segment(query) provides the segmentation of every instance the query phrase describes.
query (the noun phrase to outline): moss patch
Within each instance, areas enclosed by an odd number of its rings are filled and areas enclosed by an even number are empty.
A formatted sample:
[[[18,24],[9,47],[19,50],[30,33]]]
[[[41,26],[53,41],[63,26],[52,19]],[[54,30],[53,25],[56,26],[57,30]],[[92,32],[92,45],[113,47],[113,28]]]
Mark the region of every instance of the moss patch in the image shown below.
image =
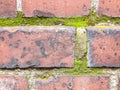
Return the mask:
[[[92,11],[91,11],[89,15],[89,16],[76,17],[70,18],[46,18],[40,17],[42,18],[37,17],[29,18],[24,18],[24,15],[20,12],[18,12],[17,18],[1,18],[0,21],[0,26],[20,26],[35,25],[42,25],[46,26],[55,25],[62,25],[69,26],[82,27],[80,26],[85,27],[90,25],[94,25],[101,22],[105,22],[110,21],[111,23],[120,24],[120,18],[112,18],[105,16],[100,16],[102,17],[97,16],[97,14]]]
[[[85,58],[81,60],[75,60],[74,67],[72,68],[61,68],[57,69],[59,68],[53,69],[45,69],[43,74],[36,75],[36,78],[43,78],[41,79],[47,78],[51,76],[60,75],[69,75],[73,76],[80,75],[98,75],[102,74],[100,75],[104,74],[103,71],[103,69],[101,68],[88,68],[87,65],[87,59]]]

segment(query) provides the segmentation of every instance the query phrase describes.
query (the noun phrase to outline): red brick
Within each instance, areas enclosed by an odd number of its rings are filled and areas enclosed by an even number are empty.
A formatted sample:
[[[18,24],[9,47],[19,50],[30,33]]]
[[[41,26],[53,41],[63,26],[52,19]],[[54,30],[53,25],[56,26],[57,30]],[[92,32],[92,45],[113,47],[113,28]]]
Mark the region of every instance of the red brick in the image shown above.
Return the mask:
[[[0,9],[1,7],[0,12],[0,17],[4,18],[8,17],[6,18],[11,17],[16,17],[16,0],[0,0]]]
[[[120,28],[118,27],[114,28],[103,28],[105,29],[101,28],[103,29],[93,28],[88,28],[87,31],[89,41],[88,60],[89,58],[88,66],[91,67],[120,67]]]
[[[75,32],[75,28],[73,27],[41,27],[37,26],[33,27],[32,26],[30,27],[8,27],[0,28],[0,68],[13,68],[18,67],[22,68],[31,67],[73,67],[74,57],[74,46]]]
[[[78,16],[87,15],[89,14],[90,4],[90,0],[22,0],[23,6],[23,11],[25,15],[25,17],[31,17],[35,16],[42,17],[69,17]]]
[[[27,80],[23,77],[17,76],[0,76],[0,90],[28,90],[28,84]]]
[[[102,15],[102,14],[105,15],[112,17],[120,17],[120,0],[100,0],[99,3],[99,14]]]
[[[72,76],[74,77],[70,76],[61,76],[57,77],[44,80],[38,80],[37,79],[36,84],[35,87],[36,85],[36,90],[108,90],[109,88],[109,77],[107,76]]]

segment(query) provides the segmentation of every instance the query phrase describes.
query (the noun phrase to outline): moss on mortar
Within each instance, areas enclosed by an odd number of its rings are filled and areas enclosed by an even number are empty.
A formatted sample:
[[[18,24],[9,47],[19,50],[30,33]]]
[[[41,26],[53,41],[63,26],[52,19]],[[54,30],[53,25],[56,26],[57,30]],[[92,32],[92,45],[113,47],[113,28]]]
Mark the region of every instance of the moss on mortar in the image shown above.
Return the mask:
[[[103,71],[103,69],[101,68],[88,68],[87,65],[87,60],[88,59],[84,58],[80,60],[75,60],[74,67],[72,68],[62,68],[50,69],[46,69],[44,73],[43,74],[39,74],[37,75],[36,73],[35,77],[37,78],[41,78],[44,79],[45,78],[49,78],[50,76],[61,75],[69,75],[73,76],[78,75],[97,75],[102,74],[100,75],[104,74]]]
[[[97,16],[97,14],[91,10],[89,16],[74,17],[70,18],[43,18],[45,17],[38,18],[40,17],[25,18],[23,14],[20,12],[18,12],[17,18],[0,18],[0,26],[18,26],[33,25],[43,25],[47,26],[54,25],[61,25],[70,26],[81,27],[79,26],[85,27],[90,25],[94,25],[101,22],[105,22],[110,21],[111,23],[120,24],[120,18],[112,18],[105,16],[100,16],[102,17]]]

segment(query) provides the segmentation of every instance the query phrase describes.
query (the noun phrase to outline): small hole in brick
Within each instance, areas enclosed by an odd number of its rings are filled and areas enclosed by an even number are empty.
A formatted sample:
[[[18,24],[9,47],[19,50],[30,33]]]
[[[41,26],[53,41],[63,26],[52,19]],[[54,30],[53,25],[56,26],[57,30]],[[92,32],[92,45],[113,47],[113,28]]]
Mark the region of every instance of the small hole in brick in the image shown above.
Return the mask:
[[[102,47],[99,48],[102,49]]]
[[[117,53],[114,53],[115,56],[117,56]]]
[[[105,50],[105,48],[102,49]]]
[[[120,43],[116,43],[116,46],[120,45],[118,44]]]
[[[110,57],[107,57],[107,59],[110,59]]]
[[[0,37],[0,40],[3,41],[5,40],[4,37]]]

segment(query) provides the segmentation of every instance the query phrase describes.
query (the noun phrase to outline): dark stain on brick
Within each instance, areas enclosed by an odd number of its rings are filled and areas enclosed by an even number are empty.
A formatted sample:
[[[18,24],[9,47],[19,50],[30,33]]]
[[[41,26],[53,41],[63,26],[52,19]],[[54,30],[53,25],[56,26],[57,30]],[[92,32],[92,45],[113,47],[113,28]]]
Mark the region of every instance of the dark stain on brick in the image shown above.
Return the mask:
[[[44,46],[39,48],[41,49],[40,50],[41,54],[45,57],[47,56],[45,52],[46,51]]]
[[[16,42],[14,45],[14,48],[18,48],[19,47],[19,43]]]
[[[111,0],[108,1],[111,2]]]
[[[57,32],[58,33],[56,34],[65,35],[66,32],[62,30],[61,30]]]
[[[9,47],[12,47],[12,44],[10,42]]]
[[[52,89],[55,90],[57,90],[57,88]]]
[[[13,37],[13,33],[9,33],[8,36],[11,40]]]
[[[30,60],[26,62],[25,65],[27,67],[39,67],[41,65],[40,60],[36,60],[34,61]]]
[[[71,41],[71,43],[75,43],[75,35],[72,35],[70,39]]]
[[[111,9],[107,8],[105,9],[108,11]]]
[[[31,61],[27,61],[26,64],[30,66],[33,64]]]
[[[110,56],[107,56],[107,59],[110,59]]]
[[[116,46],[119,46],[119,43],[116,43]]]
[[[41,46],[42,44],[41,40],[36,40],[35,42],[37,46]]]
[[[55,49],[55,46],[58,46],[59,42],[59,40],[57,36],[54,37],[56,38],[48,38],[49,43],[52,48]]]
[[[105,50],[105,48],[102,49]]]
[[[33,13],[34,16],[41,17],[55,17],[55,15],[49,12],[45,12],[38,10],[34,10]]]
[[[30,52],[31,50],[31,48],[29,47],[23,47],[23,53],[25,51],[26,52]]]
[[[85,5],[83,5],[82,10],[86,12],[87,10],[87,6]]]
[[[5,64],[0,64],[0,68],[5,68]]]
[[[30,35],[32,32],[22,31],[19,30],[16,32],[21,33],[22,33]]]
[[[24,52],[21,54],[21,58],[23,58],[28,54]]]
[[[64,67],[67,66],[67,63],[62,63],[61,62],[60,67]]]
[[[120,8],[118,11],[120,12]]]
[[[68,90],[73,90],[73,86],[71,81],[68,85]]]
[[[6,39],[4,37],[0,37],[0,40],[3,41]]]
[[[105,1],[101,1],[103,5],[105,2]]]
[[[100,32],[103,30],[100,29],[96,30],[98,29],[93,29],[91,30],[87,29],[87,33],[90,33],[88,34],[87,34],[89,39],[91,39],[98,36],[104,37],[102,36],[114,35],[120,33],[120,31],[118,30],[114,30],[114,31],[110,29],[104,29],[104,32]],[[115,37],[114,37],[115,39],[117,38]]]
[[[14,42],[9,44],[9,46],[11,46],[13,48],[18,48],[21,41],[22,40],[18,40]]]
[[[62,87],[64,88],[68,85],[66,83],[62,83]]]
[[[11,61],[5,66],[8,68],[14,68],[18,66],[18,59],[17,59],[13,57],[9,60]]]
[[[10,42],[9,47],[15,48],[18,48],[19,47],[19,43],[17,42],[13,42],[15,43],[11,43]]]
[[[45,48],[44,44],[41,40],[37,40],[35,41],[36,45],[40,47],[40,51],[43,56],[46,57],[47,56],[45,52],[46,51]]]
[[[23,51],[26,51],[26,47],[23,47]]]
[[[115,56],[117,56],[117,53],[114,53]]]

